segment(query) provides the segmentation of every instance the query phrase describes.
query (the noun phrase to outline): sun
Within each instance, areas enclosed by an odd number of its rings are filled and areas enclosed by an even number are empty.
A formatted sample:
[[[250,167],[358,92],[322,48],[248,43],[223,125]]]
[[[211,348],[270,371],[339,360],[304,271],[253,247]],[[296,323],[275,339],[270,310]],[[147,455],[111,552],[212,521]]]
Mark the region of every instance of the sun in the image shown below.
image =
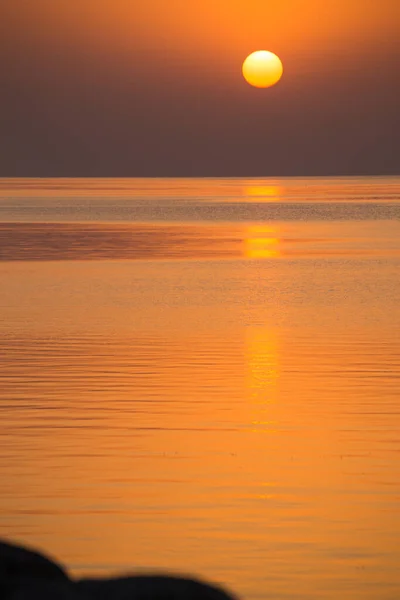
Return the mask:
[[[243,75],[246,81],[251,85],[258,88],[265,88],[273,86],[281,79],[283,72],[283,66],[281,60],[274,53],[267,51],[256,51],[249,55],[244,61],[242,69]]]

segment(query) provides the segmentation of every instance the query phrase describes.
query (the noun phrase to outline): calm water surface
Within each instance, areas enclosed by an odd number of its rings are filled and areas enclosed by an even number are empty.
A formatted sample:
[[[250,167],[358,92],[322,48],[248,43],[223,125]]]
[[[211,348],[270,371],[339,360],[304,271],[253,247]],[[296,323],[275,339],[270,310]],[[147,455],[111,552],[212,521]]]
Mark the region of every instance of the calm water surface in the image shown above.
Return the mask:
[[[400,585],[400,178],[374,179],[191,180],[0,180],[0,421],[0,535],[36,545],[58,556],[77,574],[159,569],[193,573],[227,584],[245,599],[398,599]]]

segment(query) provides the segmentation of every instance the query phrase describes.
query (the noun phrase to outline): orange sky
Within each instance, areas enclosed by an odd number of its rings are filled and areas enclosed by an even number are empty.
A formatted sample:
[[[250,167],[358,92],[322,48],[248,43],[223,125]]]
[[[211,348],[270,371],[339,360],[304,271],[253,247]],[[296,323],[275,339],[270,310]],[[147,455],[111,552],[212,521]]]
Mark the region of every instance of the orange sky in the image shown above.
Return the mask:
[[[324,0],[233,0],[204,0],[190,3],[185,0],[134,2],[130,0],[82,0],[75,2],[68,0],[36,0],[29,4],[21,0],[11,0],[6,10],[14,25],[13,35],[22,30],[26,38],[56,39],[62,45],[104,48],[111,54],[129,53],[153,48],[154,53],[161,48],[167,52],[184,52],[189,60],[219,64],[239,60],[252,50],[267,47],[283,55],[319,53],[351,54],[367,50],[380,53],[378,45],[391,39],[396,40],[400,21],[400,4],[395,0]],[[146,62],[152,58],[147,55],[140,57]]]
[[[56,0],[3,0],[0,7],[0,109],[6,118],[0,146],[0,158],[6,175],[108,175],[129,176],[166,175],[213,175],[276,176],[283,175],[393,173],[397,164],[392,157],[399,153],[393,146],[400,95],[398,77],[400,14],[400,0],[192,0]],[[252,94],[241,75],[243,58],[256,49],[272,50],[284,63],[284,78],[268,95]],[[314,147],[300,160],[282,153],[294,140],[314,136]],[[37,140],[43,130],[53,142],[38,149]],[[264,147],[267,136],[275,156]],[[329,154],[328,144],[334,150],[323,160],[325,148]],[[174,139],[174,161],[169,148]],[[60,144],[58,159],[53,146]],[[342,155],[342,165],[337,162],[338,154]],[[80,150],[74,151],[78,138]],[[247,148],[245,157],[239,148]],[[197,154],[187,163],[193,151]],[[247,150],[254,145],[253,155]]]

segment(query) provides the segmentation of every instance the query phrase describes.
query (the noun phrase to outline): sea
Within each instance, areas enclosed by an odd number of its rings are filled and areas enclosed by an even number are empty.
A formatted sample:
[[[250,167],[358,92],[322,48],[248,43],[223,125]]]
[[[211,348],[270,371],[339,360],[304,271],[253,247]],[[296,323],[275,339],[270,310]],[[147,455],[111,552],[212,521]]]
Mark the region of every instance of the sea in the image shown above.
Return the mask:
[[[153,179],[0,179],[0,537],[40,549],[65,564],[74,577],[150,572],[185,573],[224,585],[243,600],[290,599],[397,600],[400,596],[400,177],[353,178]]]

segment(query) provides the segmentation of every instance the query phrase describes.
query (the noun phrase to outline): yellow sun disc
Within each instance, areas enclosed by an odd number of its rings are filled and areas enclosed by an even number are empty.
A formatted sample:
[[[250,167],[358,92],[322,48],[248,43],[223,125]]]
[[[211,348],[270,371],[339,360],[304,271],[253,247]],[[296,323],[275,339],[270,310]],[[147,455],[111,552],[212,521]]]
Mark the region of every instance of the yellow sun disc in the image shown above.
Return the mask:
[[[273,86],[281,79],[283,71],[282,63],[278,56],[268,51],[256,51],[248,56],[243,63],[242,71],[245,79],[250,85],[260,88],[265,88]]]

